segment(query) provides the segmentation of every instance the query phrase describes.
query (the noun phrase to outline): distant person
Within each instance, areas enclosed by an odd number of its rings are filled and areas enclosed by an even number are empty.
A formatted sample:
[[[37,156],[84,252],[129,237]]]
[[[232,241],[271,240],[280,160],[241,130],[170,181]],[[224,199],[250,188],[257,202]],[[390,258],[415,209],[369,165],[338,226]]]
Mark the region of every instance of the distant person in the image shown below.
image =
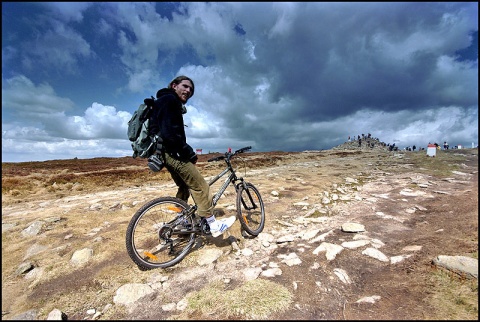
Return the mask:
[[[414,152],[416,150],[416,146],[414,144],[412,148],[413,150]]]
[[[217,220],[213,214],[213,199],[210,191],[210,187],[195,165],[198,158],[191,146],[187,144],[183,116],[187,112],[185,106],[189,98],[193,96],[195,87],[193,82],[188,76],[178,76],[169,83],[168,88],[161,89],[157,92],[152,115],[150,117],[150,127],[152,135],[159,135],[163,140],[163,146],[157,146],[157,154],[161,154],[164,158],[166,168],[169,172],[178,188],[176,197],[187,202],[190,194],[198,208],[198,213],[200,217],[205,217],[209,225],[212,236],[216,238],[233,225],[235,219],[235,215],[225,219]]]

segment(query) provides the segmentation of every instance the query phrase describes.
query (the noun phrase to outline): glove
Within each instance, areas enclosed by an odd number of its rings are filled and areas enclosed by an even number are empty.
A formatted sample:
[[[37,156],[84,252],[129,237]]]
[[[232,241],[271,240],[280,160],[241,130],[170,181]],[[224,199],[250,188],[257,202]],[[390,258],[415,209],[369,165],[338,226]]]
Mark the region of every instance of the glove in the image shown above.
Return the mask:
[[[190,161],[194,164],[196,164],[198,160],[198,156],[195,154],[194,156],[190,158]]]

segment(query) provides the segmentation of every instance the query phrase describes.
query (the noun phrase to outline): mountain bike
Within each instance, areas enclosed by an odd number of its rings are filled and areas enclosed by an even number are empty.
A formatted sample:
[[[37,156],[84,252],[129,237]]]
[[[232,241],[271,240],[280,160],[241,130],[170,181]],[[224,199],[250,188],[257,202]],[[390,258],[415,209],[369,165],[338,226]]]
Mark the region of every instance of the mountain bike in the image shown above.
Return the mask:
[[[147,202],[135,213],[130,221],[126,231],[126,246],[129,256],[140,268],[145,270],[159,268],[167,268],[175,265],[185,258],[193,246],[197,236],[207,236],[211,235],[209,226],[205,218],[200,216],[196,213],[197,207],[175,197],[160,197]],[[241,224],[242,236],[246,231],[248,237],[253,238],[262,232],[265,224],[265,214],[264,203],[257,188],[242,177],[238,177],[234,168],[231,163],[231,158],[251,149],[250,145],[232,153],[230,150],[223,155],[211,158],[208,162],[224,160],[227,167],[208,182],[210,187],[221,178],[228,175],[223,184],[213,196],[213,206],[215,206],[230,184],[234,187],[236,194],[236,216]]]

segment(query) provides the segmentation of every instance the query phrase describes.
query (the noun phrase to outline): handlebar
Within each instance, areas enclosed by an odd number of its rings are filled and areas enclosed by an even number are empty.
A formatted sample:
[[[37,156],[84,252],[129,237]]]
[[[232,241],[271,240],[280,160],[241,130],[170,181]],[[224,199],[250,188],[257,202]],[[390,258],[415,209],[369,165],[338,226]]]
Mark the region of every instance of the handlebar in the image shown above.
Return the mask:
[[[248,147],[244,147],[235,151],[236,152],[225,152],[225,154],[220,156],[214,157],[210,159],[207,160],[207,162],[210,162],[222,160],[226,158],[229,159],[235,155],[241,153],[243,153],[251,149],[253,147],[249,146]]]

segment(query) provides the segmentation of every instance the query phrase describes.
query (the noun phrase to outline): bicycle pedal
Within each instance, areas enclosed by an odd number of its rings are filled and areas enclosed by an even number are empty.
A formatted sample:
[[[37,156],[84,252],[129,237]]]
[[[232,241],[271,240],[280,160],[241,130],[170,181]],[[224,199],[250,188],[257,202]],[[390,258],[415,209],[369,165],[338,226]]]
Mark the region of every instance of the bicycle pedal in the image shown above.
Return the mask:
[[[202,217],[199,223],[199,227],[201,231],[204,235],[211,235],[210,226],[209,227],[208,223],[204,217]]]

